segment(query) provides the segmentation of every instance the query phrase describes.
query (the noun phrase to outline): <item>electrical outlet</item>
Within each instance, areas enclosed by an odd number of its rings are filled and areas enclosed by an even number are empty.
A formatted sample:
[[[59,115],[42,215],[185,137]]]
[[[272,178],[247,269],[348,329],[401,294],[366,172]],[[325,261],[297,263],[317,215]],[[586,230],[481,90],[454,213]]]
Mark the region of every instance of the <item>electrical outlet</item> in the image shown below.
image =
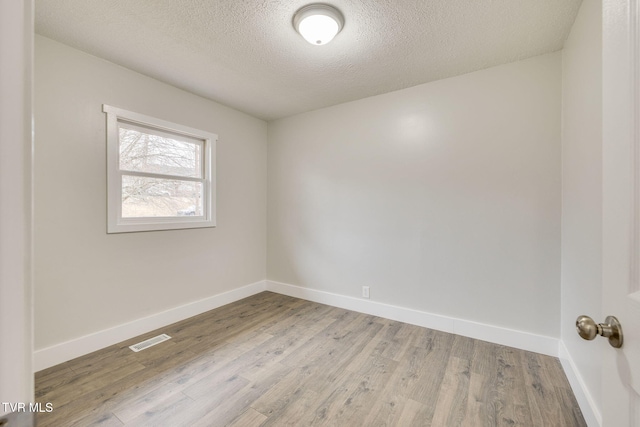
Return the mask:
[[[369,298],[370,296],[370,290],[369,286],[363,286],[362,289],[362,297],[365,298]]]

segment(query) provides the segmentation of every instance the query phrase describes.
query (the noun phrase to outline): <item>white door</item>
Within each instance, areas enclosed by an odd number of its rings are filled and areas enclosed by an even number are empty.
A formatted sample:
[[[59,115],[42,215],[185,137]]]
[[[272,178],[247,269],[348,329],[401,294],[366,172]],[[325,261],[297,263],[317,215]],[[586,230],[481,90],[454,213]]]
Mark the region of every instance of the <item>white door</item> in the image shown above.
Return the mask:
[[[640,0],[603,0],[603,306],[603,316],[612,315],[619,319],[624,336],[623,346],[619,349],[609,348],[604,352],[602,405],[603,425],[607,427],[640,426],[640,77],[640,18],[639,14]]]

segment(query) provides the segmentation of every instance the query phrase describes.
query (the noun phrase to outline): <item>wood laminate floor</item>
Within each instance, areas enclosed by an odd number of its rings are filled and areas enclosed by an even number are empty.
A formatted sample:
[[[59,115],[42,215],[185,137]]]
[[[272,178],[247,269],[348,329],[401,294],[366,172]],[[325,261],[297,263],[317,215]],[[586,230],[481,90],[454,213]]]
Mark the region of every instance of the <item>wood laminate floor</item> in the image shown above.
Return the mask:
[[[273,293],[265,292],[37,373],[36,378],[36,401],[53,403],[54,412],[38,414],[38,426],[154,426],[349,426],[586,426],[559,361],[555,358],[293,298]],[[137,353],[127,347],[160,333],[169,334],[173,339]]]

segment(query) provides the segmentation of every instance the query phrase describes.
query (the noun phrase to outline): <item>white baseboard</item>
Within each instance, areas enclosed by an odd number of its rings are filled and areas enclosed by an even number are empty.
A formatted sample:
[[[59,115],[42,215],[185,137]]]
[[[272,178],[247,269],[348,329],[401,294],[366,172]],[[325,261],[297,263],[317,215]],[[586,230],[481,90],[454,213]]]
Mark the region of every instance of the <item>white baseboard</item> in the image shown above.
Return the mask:
[[[39,371],[114,344],[256,294],[266,290],[298,298],[429,328],[552,356],[559,357],[588,426],[593,427],[602,427],[602,418],[571,357],[563,342],[555,338],[450,317],[382,303],[273,281],[265,280],[158,313],[49,347],[34,352],[34,371]]]
[[[559,340],[555,338],[459,319],[373,301],[336,294],[273,281],[266,280],[266,290],[294,297],[394,320],[486,341],[529,351],[557,357]]]
[[[363,299],[346,296],[273,281],[266,280],[266,290],[294,297],[377,316],[451,333],[547,355],[559,358],[588,426],[593,427],[602,427],[602,418],[597,408],[563,342],[555,338],[449,317]]]
[[[595,404],[595,402],[588,390],[570,354],[563,341],[559,341],[558,356],[572,389],[586,422],[589,427],[602,427],[602,417]]]
[[[249,285],[186,304],[152,315],[68,341],[35,351],[34,356],[34,371],[39,371],[100,349],[185,319],[261,292],[266,289],[266,281],[260,281]]]

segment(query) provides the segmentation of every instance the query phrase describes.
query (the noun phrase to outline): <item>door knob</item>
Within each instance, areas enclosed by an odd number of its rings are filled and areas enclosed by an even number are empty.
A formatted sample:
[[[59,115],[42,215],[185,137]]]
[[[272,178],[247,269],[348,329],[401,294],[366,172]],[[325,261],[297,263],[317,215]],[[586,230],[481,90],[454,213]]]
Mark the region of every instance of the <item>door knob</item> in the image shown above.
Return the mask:
[[[619,348],[623,345],[623,335],[620,323],[616,317],[612,316],[607,316],[604,323],[596,324],[590,316],[582,315],[576,319],[576,328],[579,335],[586,340],[593,340],[598,335],[608,338],[609,343],[612,347]]]

